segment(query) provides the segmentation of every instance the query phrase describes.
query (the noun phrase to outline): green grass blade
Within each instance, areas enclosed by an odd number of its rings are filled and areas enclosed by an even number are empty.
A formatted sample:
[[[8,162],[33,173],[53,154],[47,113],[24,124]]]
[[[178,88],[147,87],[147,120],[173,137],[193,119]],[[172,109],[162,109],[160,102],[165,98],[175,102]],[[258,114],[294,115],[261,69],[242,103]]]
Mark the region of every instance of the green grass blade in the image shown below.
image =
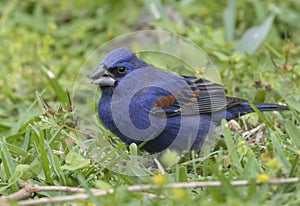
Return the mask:
[[[291,166],[286,156],[285,155],[284,150],[283,152],[282,147],[278,139],[280,136],[275,134],[274,132],[271,132],[271,137],[274,149],[275,149],[275,153],[280,161],[283,167],[283,169],[284,173],[288,176],[290,169],[291,171]]]
[[[65,105],[69,104],[68,103],[68,100],[66,92],[59,83],[53,72],[45,67],[40,68],[42,69],[43,73],[47,79],[50,85],[61,102]]]
[[[233,140],[233,135],[232,137],[230,129],[226,126],[225,126],[223,122],[223,133],[226,145],[228,149],[228,151],[232,159],[232,162],[235,167],[236,167],[240,174],[242,171],[242,166],[240,162],[239,157],[237,150],[237,147]]]
[[[11,178],[13,176],[15,169],[15,167],[12,156],[10,154],[8,148],[6,144],[5,139],[3,140],[5,141],[1,141],[0,144],[1,152],[0,150],[0,155],[2,163],[3,166],[5,171],[6,177],[5,177],[7,180]],[[18,191],[18,186],[16,184],[12,184],[11,186],[13,191]]]
[[[289,120],[287,120],[285,124],[285,126],[286,130],[290,137],[293,141],[293,142],[299,151],[300,149],[300,130],[296,127],[294,123]]]
[[[17,123],[12,127],[9,133],[9,135],[13,135],[15,134],[27,123],[39,114],[36,108],[37,100],[36,98],[35,100],[22,115],[19,119]]]

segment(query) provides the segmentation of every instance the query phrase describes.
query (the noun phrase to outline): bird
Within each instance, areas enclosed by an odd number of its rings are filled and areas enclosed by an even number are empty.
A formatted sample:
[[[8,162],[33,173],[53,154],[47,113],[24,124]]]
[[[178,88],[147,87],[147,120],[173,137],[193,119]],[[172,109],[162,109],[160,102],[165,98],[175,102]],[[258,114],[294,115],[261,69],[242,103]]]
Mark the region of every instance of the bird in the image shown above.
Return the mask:
[[[98,115],[100,120],[104,126],[123,141],[127,145],[134,143],[140,146],[141,149],[151,153],[158,153],[168,149],[172,149],[180,152],[193,150],[200,151],[206,139],[220,126],[223,119],[228,121],[254,111],[249,102],[245,99],[227,96],[224,86],[205,79],[188,76],[181,76],[171,72],[155,68],[137,56],[133,50],[123,47],[119,47],[114,49],[107,54],[94,72],[87,75],[91,83],[99,86],[102,93],[98,105]],[[259,111],[274,111],[287,110],[286,106],[277,104],[253,103]]]

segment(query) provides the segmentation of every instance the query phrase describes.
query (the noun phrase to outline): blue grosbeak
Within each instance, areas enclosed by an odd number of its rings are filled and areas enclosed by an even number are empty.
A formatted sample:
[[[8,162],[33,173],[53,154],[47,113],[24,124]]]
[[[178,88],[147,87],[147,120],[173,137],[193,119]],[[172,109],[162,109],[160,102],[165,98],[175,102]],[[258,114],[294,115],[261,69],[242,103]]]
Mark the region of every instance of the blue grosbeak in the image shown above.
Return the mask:
[[[117,48],[108,53],[99,66],[92,74],[88,75],[93,84],[99,85],[102,91],[102,95],[99,101],[98,108],[98,114],[100,119],[104,126],[119,137],[124,142],[128,145],[132,143],[139,145],[143,143],[142,148],[151,153],[160,152],[167,148],[175,149],[180,151],[192,149],[196,150],[200,150],[204,141],[220,123],[222,119],[229,120],[254,111],[247,100],[225,96],[226,92],[223,86],[204,79],[200,79],[193,77],[181,76],[154,68],[136,56],[134,52],[126,48]],[[261,111],[283,110],[288,109],[284,106],[275,104],[260,104],[256,103],[255,106]]]

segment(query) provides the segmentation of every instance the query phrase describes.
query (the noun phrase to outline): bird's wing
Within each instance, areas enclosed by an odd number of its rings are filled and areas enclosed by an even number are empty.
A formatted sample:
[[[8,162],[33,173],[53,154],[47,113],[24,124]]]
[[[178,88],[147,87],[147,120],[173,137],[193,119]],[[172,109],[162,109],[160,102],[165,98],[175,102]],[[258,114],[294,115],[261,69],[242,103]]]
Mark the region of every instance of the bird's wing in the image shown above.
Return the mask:
[[[152,110],[154,114],[159,114],[163,112],[168,116],[175,116],[180,114],[185,115],[191,115],[204,114],[211,113],[224,110],[240,103],[245,102],[245,100],[237,98],[230,97],[226,97],[226,89],[222,85],[215,83],[209,81],[205,79],[190,77],[184,77],[184,78],[188,86],[187,88],[182,88],[182,90],[170,95],[160,97],[155,104],[154,108]]]

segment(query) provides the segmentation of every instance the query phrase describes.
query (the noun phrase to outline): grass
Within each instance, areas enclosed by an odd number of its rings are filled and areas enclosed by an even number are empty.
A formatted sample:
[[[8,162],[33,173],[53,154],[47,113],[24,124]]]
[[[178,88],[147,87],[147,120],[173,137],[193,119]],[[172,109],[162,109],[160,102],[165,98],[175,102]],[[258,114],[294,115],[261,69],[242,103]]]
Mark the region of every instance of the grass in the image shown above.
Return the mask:
[[[33,198],[24,193],[25,200],[10,200],[11,205],[17,201],[20,205],[45,197],[54,197],[61,201],[66,197],[72,197],[73,204],[118,205],[220,205],[300,205],[300,186],[299,181],[283,184],[269,184],[272,179],[300,177],[299,150],[300,94],[299,41],[296,37],[300,34],[298,22],[300,5],[298,1],[223,1],[219,2],[207,1],[139,1],[135,3],[126,1],[115,3],[108,1],[83,2],[79,1],[15,1],[0,1],[0,103],[0,201],[6,196],[22,191],[20,187],[40,186],[41,190],[35,192]],[[245,98],[254,102],[279,102],[287,104],[291,111],[264,113],[256,112],[230,123],[223,121],[218,140],[213,150],[205,149],[202,155],[191,153],[189,158],[183,158],[175,164],[178,158],[175,153],[169,152],[154,160],[149,158],[133,144],[128,148],[102,126],[94,112],[99,93],[91,96],[84,89],[93,90],[93,85],[81,85],[80,80],[86,76],[80,70],[93,51],[103,44],[122,34],[143,29],[161,29],[176,33],[194,42],[204,50],[213,61],[230,95]],[[259,25],[263,34],[257,42],[242,49],[238,46],[244,38],[249,42],[253,41],[251,34],[247,37],[246,30]],[[220,182],[219,186],[177,187],[172,183],[203,182],[208,184],[215,181]],[[79,200],[73,196],[81,187],[88,196]],[[235,185],[230,183],[237,180],[245,180],[247,184]],[[99,189],[103,196],[97,197],[93,194],[93,189]],[[258,128],[254,134],[246,135],[252,128]],[[151,10],[153,3],[158,9],[158,14]],[[69,102],[67,91],[74,95]],[[89,125],[88,130],[82,129],[82,124]],[[61,186],[75,187],[66,191]],[[173,7],[171,11],[164,10],[166,6]],[[55,188],[41,188],[46,186],[58,186]],[[149,185],[145,190],[140,185]],[[130,191],[135,185],[137,190]]]

